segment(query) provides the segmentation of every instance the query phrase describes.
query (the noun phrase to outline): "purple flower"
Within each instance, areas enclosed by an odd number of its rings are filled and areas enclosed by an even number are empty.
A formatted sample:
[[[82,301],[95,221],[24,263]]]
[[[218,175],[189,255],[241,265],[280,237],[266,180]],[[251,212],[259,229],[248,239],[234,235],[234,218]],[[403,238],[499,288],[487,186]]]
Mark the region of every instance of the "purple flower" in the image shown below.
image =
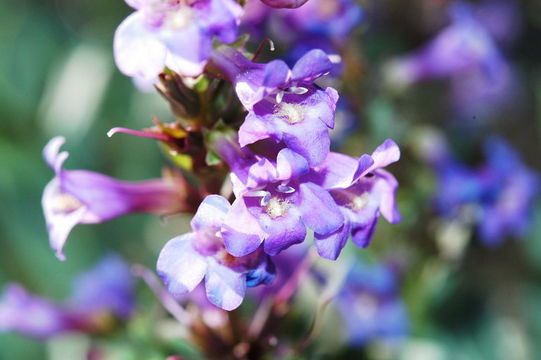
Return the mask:
[[[263,242],[264,252],[273,256],[292,245],[304,241],[307,227],[311,229],[319,236],[325,236],[334,232],[342,226],[344,218],[328,191],[313,181],[308,163],[303,157],[286,148],[279,151],[274,161],[259,156],[246,172],[239,174],[234,172],[231,177],[233,182],[236,198],[225,218],[222,230],[222,234],[227,251],[236,256],[244,256],[257,250]]]
[[[362,20],[363,14],[361,6],[355,0],[336,0],[331,2],[326,0],[312,0],[301,8],[295,11],[289,11],[285,10],[277,11],[275,16],[270,20],[276,22],[271,27],[271,31],[277,35],[283,35],[283,38],[293,40],[289,43],[298,43],[301,38],[313,38],[318,37],[323,39],[336,45],[340,45],[347,41],[348,36],[354,28]],[[293,33],[291,29],[295,30]]]
[[[2,298],[0,301],[0,331],[11,331],[20,333],[31,337],[43,339],[65,332],[80,330],[84,329],[84,323],[81,323],[76,313],[66,309],[43,298],[31,295],[23,288],[19,285],[15,284],[11,284],[6,287]]]
[[[248,256],[240,257],[231,256],[225,249],[220,230],[224,221],[231,207],[226,199],[217,195],[208,195],[201,204],[191,222],[193,232],[172,239],[165,245],[160,254],[157,264],[157,272],[170,292],[177,296],[193,291],[204,279],[207,298],[213,304],[225,310],[232,310],[238,307],[243,300],[247,286],[253,286],[271,281],[273,277],[273,267],[268,258],[261,251],[257,251]]]
[[[397,209],[395,195],[398,185],[394,176],[381,168],[400,160],[400,150],[394,141],[388,139],[374,151],[372,155],[364,155],[357,160],[348,156],[336,153],[330,153],[326,161],[316,169],[312,177],[316,183],[329,190],[332,197],[338,206],[345,220],[342,226],[334,232],[329,234],[315,234],[315,243],[321,256],[333,259],[337,258],[350,235],[357,246],[364,247],[368,246],[375,230],[380,213],[391,223],[396,223],[400,221],[400,216]]]
[[[452,219],[466,218],[477,225],[479,234],[484,243],[488,245],[500,244],[507,235],[522,236],[528,228],[532,217],[533,203],[538,193],[539,175],[524,165],[516,151],[500,139],[492,137],[485,145],[486,163],[477,168],[469,168],[459,163],[452,158],[447,158],[435,164],[438,177],[438,194],[436,200],[437,210],[443,215]]]
[[[104,313],[110,313],[120,318],[126,319],[132,314],[135,305],[134,280],[131,274],[128,264],[118,256],[112,254],[105,257],[93,267],[75,278],[72,291],[71,302],[75,307],[82,309],[87,312]]]
[[[358,346],[362,346],[373,340],[384,341],[388,343],[395,343],[406,338],[409,328],[409,321],[407,311],[403,302],[400,298],[398,292],[397,276],[393,268],[386,264],[381,263],[371,264],[356,262],[350,271],[342,288],[337,298],[337,304],[345,322],[348,338],[351,343]]]
[[[182,75],[189,76],[197,76],[201,74],[212,50],[213,37],[217,37],[222,43],[230,43],[236,40],[237,34],[237,28],[242,11],[242,7],[234,0],[126,0],[127,4],[137,10],[122,22],[115,33],[114,44],[115,63],[124,74],[143,80],[150,80],[155,79],[165,66]]]
[[[131,314],[134,304],[134,295],[133,282],[127,264],[117,256],[111,255],[102,260],[92,268],[76,277],[73,283],[73,289],[70,302],[56,303],[29,293],[19,285],[13,284],[6,287],[0,303],[0,331],[14,331],[32,337],[43,339],[64,333],[76,331],[93,333],[106,330],[111,324],[104,315],[112,315],[125,319]]]
[[[491,83],[496,81],[509,72],[508,66],[504,58],[490,34],[474,16],[469,6],[459,2],[450,7],[452,23],[441,31],[430,43],[418,51],[395,60],[388,68],[388,74],[391,81],[403,86],[427,79],[448,77],[457,75],[474,70],[480,72],[487,82]]]
[[[263,3],[271,7],[276,8],[289,8],[291,9],[300,7],[308,1],[309,0],[261,0]]]
[[[55,177],[45,188],[42,199],[42,203],[50,239],[50,244],[59,259],[64,260],[65,256],[62,251],[63,247],[72,228],[78,224],[90,224],[103,222],[132,212],[146,212],[162,214],[167,214],[179,212],[185,207],[179,188],[179,184],[165,179],[152,180],[135,183],[119,181],[101,174],[89,171],[79,170],[65,170],[62,166],[68,156],[68,152],[60,152],[60,148],[65,141],[64,137],[56,137],[51,140],[44,149],[43,155],[48,164],[55,172]]]
[[[282,141],[290,148],[307,159],[310,165],[316,165],[324,160],[329,151],[330,143],[328,129],[334,128],[334,116],[338,95],[335,89],[329,88],[324,90],[313,84],[314,80],[330,71],[332,64],[327,55],[322,50],[312,50],[300,59],[291,70],[282,60],[276,60],[266,64],[255,63],[248,60],[238,51],[224,46],[216,51],[212,61],[232,82],[240,100],[249,112],[239,131],[239,142],[243,147],[261,140],[269,138],[278,143]]]

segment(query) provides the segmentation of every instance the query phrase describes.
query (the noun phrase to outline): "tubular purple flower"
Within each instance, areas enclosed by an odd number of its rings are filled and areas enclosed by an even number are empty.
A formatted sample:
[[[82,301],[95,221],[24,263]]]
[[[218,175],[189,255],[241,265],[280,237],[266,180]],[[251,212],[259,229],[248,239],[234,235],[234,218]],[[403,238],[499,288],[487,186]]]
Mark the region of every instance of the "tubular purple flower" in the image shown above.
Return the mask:
[[[211,303],[225,310],[232,310],[240,306],[244,298],[247,286],[253,286],[272,281],[274,271],[269,258],[260,251],[256,251],[248,256],[240,257],[231,256],[224,248],[224,244],[220,230],[226,215],[230,210],[231,206],[225,198],[217,195],[209,195],[204,199],[191,222],[193,231],[170,240],[164,247],[159,256],[157,264],[157,272],[170,292],[176,296],[191,292],[204,280],[207,297]]]
[[[133,183],[120,181],[98,173],[82,170],[63,170],[63,164],[68,156],[68,152],[60,152],[60,148],[66,140],[62,137],[56,137],[51,140],[44,149],[43,154],[46,161],[55,172],[55,177],[45,188],[42,199],[42,204],[49,234],[50,244],[59,259],[64,260],[63,247],[72,228],[78,224],[93,224],[103,222],[127,214],[137,212],[144,212],[160,214],[170,214],[182,211],[187,206],[183,202],[180,186],[170,179],[158,179]]]
[[[317,78],[329,72],[332,66],[328,56],[321,50],[313,50],[304,55],[291,70],[282,60],[276,60],[266,64],[260,64],[249,61],[237,50],[225,46],[218,49],[212,59],[213,65],[219,69],[232,81],[239,98],[249,112],[239,131],[239,142],[242,147],[269,138],[278,143],[283,141],[287,147],[306,158],[312,167],[323,161],[329,152],[330,142],[328,130],[334,128],[334,119],[338,94],[333,88],[322,89],[313,83]]]
[[[31,295],[22,287],[17,284],[11,284],[6,287],[2,298],[0,301],[0,332],[9,331],[20,333],[35,338],[44,339],[62,333],[70,331],[81,330],[85,328],[84,324],[79,321],[77,314],[45,299]]]
[[[368,246],[373,235],[380,213],[391,223],[396,223],[400,221],[400,216],[397,208],[395,196],[398,184],[394,176],[382,168],[399,160],[400,152],[396,143],[388,138],[384,143],[377,148],[372,155],[363,155],[358,160],[342,154],[330,153],[328,159],[320,166],[315,169],[311,177],[315,183],[330,191],[331,196],[339,207],[345,221],[341,228],[330,234],[315,234],[315,244],[321,256],[336,259],[350,235],[357,246],[364,247]]]
[[[428,44],[418,51],[400,58],[391,63],[387,70],[390,81],[402,86],[432,78],[449,77],[473,69],[481,73],[489,84],[508,76],[509,68],[497,45],[489,33],[475,17],[468,5],[459,2],[450,7],[450,12],[453,23],[444,29]]]
[[[165,66],[184,76],[196,76],[200,75],[211,53],[213,37],[217,37],[222,43],[230,43],[236,40],[238,23],[243,11],[241,6],[233,0],[126,0],[127,4],[137,10],[125,19],[120,25],[115,33],[114,44],[115,61],[119,69],[126,75],[147,81],[155,79]]]
[[[0,331],[11,331],[35,338],[44,339],[68,332],[78,331],[92,333],[108,330],[112,324],[107,316],[113,315],[125,320],[131,313],[134,306],[133,282],[127,264],[120,258],[114,255],[110,255],[104,258],[93,267],[77,276],[73,283],[73,288],[70,301],[63,303],[58,303],[30,294],[21,286],[17,284],[8,285],[5,289],[3,296],[0,300]]]
[[[237,197],[226,217],[222,229],[222,234],[227,251],[236,256],[244,256],[257,250],[262,243],[265,253],[274,256],[294,244],[304,242],[307,227],[324,237],[338,230],[343,224],[344,218],[331,196],[325,189],[312,181],[308,163],[303,157],[286,148],[279,151],[274,161],[262,158],[251,166],[244,178],[239,177],[233,172],[232,179]]]

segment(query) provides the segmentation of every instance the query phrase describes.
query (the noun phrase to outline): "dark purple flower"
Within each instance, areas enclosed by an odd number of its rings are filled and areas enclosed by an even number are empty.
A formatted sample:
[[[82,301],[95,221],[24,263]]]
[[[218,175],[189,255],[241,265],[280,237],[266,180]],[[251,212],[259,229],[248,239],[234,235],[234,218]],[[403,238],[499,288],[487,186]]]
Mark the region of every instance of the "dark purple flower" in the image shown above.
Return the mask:
[[[168,289],[173,295],[177,296],[191,292],[204,280],[207,297],[211,303],[225,310],[232,310],[238,307],[243,300],[246,290],[246,286],[253,286],[272,281],[272,274],[273,268],[268,258],[261,251],[257,251],[248,256],[240,257],[234,257],[225,250],[220,230],[225,219],[231,208],[229,202],[223,197],[216,195],[210,195],[205,198],[191,222],[193,232],[180,236],[169,241],[161,251],[157,264],[157,271]]]
[[[308,1],[309,0],[261,0],[262,2],[271,7],[276,8],[289,8],[291,9],[300,7]]]
[[[321,256],[333,259],[337,258],[350,235],[357,246],[364,247],[368,246],[373,235],[380,213],[391,223],[396,223],[400,221],[400,216],[397,209],[395,195],[398,185],[394,176],[381,168],[400,160],[400,150],[394,141],[388,139],[374,151],[372,155],[364,155],[357,160],[348,156],[336,153],[330,153],[326,161],[315,169],[312,179],[318,184],[329,190],[345,219],[344,225],[331,234],[315,234],[315,243]]]
[[[407,311],[403,302],[399,296],[398,280],[395,271],[387,264],[380,263],[368,264],[357,261],[351,269],[337,298],[337,304],[345,322],[348,338],[351,343],[358,346],[362,346],[373,340],[384,341],[391,344],[404,340],[409,330],[409,321]]]
[[[134,183],[119,181],[98,173],[82,170],[63,170],[63,164],[68,156],[68,152],[60,152],[60,148],[65,141],[64,137],[56,137],[51,140],[44,149],[43,155],[48,164],[55,172],[55,177],[45,188],[42,199],[42,203],[50,239],[50,244],[59,259],[65,259],[62,249],[71,230],[76,224],[90,224],[103,222],[132,212],[147,212],[161,214],[169,214],[181,211],[184,206],[179,184],[167,179],[158,179]]]
[[[472,168],[466,166],[449,157],[435,164],[438,178],[438,193],[436,201],[437,209],[441,214],[451,219],[463,221],[467,218],[469,222],[477,225],[480,237],[488,245],[500,244],[507,235],[522,236],[528,228],[531,220],[534,199],[538,193],[539,176],[527,167],[521,160],[516,151],[500,139],[492,138],[485,144],[485,151],[486,163],[480,167]]]
[[[222,229],[222,234],[227,251],[236,256],[241,256],[252,253],[259,248],[262,243],[265,252],[270,255],[275,255],[292,245],[304,241],[307,227],[322,236],[331,234],[342,226],[344,219],[339,209],[326,189],[312,181],[308,163],[303,157],[289,149],[285,148],[279,151],[274,161],[259,156],[246,172],[240,174],[235,173],[231,175],[235,193],[237,197],[226,217]]]
[[[213,37],[217,37],[222,43],[230,43],[236,40],[237,34],[237,28],[242,11],[242,7],[234,0],[126,0],[136,11],[125,19],[116,30],[114,41],[114,51],[116,64],[124,74],[146,81],[155,79],[165,66],[182,75],[189,76],[196,76],[200,75],[211,53]]]
[[[323,161],[328,153],[330,144],[328,129],[334,128],[334,114],[338,97],[336,90],[329,88],[324,90],[313,84],[314,80],[330,71],[332,64],[327,55],[322,50],[312,50],[300,59],[291,70],[282,60],[276,60],[266,64],[253,63],[236,50],[228,47],[220,47],[213,57],[213,64],[218,68],[232,81],[239,98],[249,112],[239,131],[239,142],[242,147],[267,138],[273,139],[277,143],[283,141],[289,148],[305,157],[312,166]]]

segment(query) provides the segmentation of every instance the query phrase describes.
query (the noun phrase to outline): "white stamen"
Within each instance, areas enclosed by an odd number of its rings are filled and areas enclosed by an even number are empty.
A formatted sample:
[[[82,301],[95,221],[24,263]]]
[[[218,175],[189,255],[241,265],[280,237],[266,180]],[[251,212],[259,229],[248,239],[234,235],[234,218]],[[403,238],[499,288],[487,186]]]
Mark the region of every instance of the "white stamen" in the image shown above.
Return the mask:
[[[369,203],[370,197],[368,193],[363,193],[363,194],[353,197],[350,204],[350,208],[355,211],[359,211],[362,209]]]
[[[290,124],[294,124],[299,123],[303,120],[304,116],[303,106],[299,104],[281,103],[277,111],[275,112],[277,116],[282,117]]]
[[[284,91],[279,91],[276,95],[276,103],[279,104],[282,102],[284,94]]]
[[[295,189],[292,187],[285,184],[281,184],[276,187],[276,189],[277,191],[282,193],[289,194],[295,192]]]
[[[304,87],[299,87],[293,86],[295,87],[290,87],[288,90],[288,92],[292,92],[291,93],[300,95],[304,94],[308,92],[308,89]]]
[[[285,216],[287,212],[287,210],[290,206],[289,202],[286,200],[281,200],[275,197],[272,197],[268,202],[266,206],[266,211],[269,216],[273,219],[277,218],[278,217]]]

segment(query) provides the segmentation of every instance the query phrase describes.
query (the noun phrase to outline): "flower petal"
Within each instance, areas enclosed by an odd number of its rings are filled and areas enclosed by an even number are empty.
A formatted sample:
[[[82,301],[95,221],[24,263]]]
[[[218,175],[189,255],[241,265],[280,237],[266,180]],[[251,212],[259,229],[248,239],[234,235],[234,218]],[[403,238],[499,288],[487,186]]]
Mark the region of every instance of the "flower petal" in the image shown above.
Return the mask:
[[[375,231],[379,216],[378,218],[377,213],[371,222],[367,225],[363,227],[353,229],[352,234],[352,240],[354,244],[360,247],[364,248],[369,245]]]
[[[220,229],[227,213],[232,205],[223,197],[218,195],[208,195],[201,203],[196,213],[191,221],[191,226],[194,231],[209,228],[215,228]]]
[[[367,155],[363,155],[359,161],[349,156],[340,153],[330,152],[324,162],[315,169],[315,171],[310,174],[311,181],[328,190],[335,189],[346,188],[350,186],[355,178],[354,176],[359,165],[362,161],[363,166],[371,166],[373,162],[371,157]]]
[[[114,38],[114,54],[116,64],[120,71],[126,75],[146,79],[154,79],[163,69],[165,62],[167,50],[163,43],[158,40],[155,34],[146,26],[144,16],[142,12],[135,12],[125,19],[116,30]]]
[[[333,65],[328,56],[325,52],[319,49],[313,49],[300,58],[293,67],[292,72],[292,81],[301,81],[310,83],[322,76],[330,72],[333,66]]]
[[[255,217],[247,209],[244,199],[242,197],[236,199],[233,203],[225,219],[221,230],[226,250],[231,254],[238,257],[244,256],[256,250],[263,241],[264,237],[264,233]]]
[[[285,62],[281,60],[275,60],[268,63],[265,67],[262,84],[263,86],[271,89],[275,89],[284,86],[288,82],[291,75],[291,71]]]
[[[68,152],[60,152],[60,149],[66,140],[63,136],[58,136],[51,139],[43,149],[43,156],[49,166],[58,174],[61,170],[64,162],[68,156]]]
[[[169,291],[176,296],[190,292],[201,282],[207,272],[208,266],[205,260],[192,246],[192,242],[195,238],[195,233],[188,233],[172,239],[167,243],[161,251],[157,263],[157,272],[160,277]]]
[[[218,264],[214,261],[210,261],[208,271],[205,277],[205,287],[208,300],[213,304],[225,310],[230,311],[236,309],[242,302],[244,298],[246,290],[246,280],[244,275],[224,266]]]
[[[314,243],[316,247],[318,254],[323,258],[331,260],[336,260],[340,254],[348,239],[350,234],[351,228],[348,222],[345,222],[339,229],[332,233],[327,235],[314,234]]]
[[[63,195],[60,189],[60,182],[58,178],[54,178],[45,188],[42,198],[42,205],[49,235],[49,240],[51,248],[55,251],[56,256],[61,260],[65,260],[65,256],[63,253],[63,248],[69,234],[74,226],[82,222],[84,217],[88,214],[88,209],[81,203],[79,207],[75,207],[69,211],[59,211],[58,206],[58,197],[71,195]],[[73,203],[77,203],[76,198]]]
[[[309,166],[305,158],[300,155],[289,149],[285,148],[280,151],[277,156],[277,180],[287,181],[286,180],[296,179],[305,174],[309,171]]]
[[[306,228],[301,219],[301,216],[293,209],[289,209],[287,214],[273,219],[268,216],[264,215],[260,217],[261,224],[267,236],[264,242],[264,251],[269,255],[274,256],[293,245],[304,241],[306,236]]]
[[[299,203],[297,207],[302,217],[304,224],[310,228],[316,233],[323,235],[329,234],[339,229],[344,224],[344,218],[335,202],[329,193],[320,187],[312,183],[302,183],[299,187]]]

